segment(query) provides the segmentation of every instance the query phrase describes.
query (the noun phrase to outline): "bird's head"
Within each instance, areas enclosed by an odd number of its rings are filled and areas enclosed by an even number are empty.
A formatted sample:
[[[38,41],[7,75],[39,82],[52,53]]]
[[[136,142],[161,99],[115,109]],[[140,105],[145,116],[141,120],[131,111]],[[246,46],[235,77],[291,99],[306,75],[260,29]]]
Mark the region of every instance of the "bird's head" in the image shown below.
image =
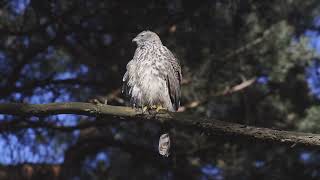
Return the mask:
[[[137,43],[138,46],[142,46],[148,44],[156,44],[158,43],[162,44],[160,39],[158,35],[155,33],[151,31],[143,31],[137,35],[132,41]]]

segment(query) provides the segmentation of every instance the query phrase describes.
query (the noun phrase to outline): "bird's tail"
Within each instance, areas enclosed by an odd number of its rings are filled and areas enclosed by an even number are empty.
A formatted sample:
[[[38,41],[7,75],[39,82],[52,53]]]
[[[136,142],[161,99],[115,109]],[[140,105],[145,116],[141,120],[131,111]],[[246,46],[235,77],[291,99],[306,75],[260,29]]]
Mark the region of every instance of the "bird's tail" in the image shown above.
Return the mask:
[[[159,144],[158,148],[159,154],[161,154],[163,156],[168,157],[170,154],[170,147],[171,145],[169,133],[164,133],[166,134],[162,134],[159,139]]]

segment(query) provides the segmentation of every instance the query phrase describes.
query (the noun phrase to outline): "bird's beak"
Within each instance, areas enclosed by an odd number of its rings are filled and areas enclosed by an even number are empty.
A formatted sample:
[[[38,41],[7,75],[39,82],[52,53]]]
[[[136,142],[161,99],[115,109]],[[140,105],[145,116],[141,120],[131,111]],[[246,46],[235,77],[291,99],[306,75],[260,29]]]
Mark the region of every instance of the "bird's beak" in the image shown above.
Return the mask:
[[[133,40],[132,38],[132,42],[137,42],[138,40],[138,38],[136,36]]]

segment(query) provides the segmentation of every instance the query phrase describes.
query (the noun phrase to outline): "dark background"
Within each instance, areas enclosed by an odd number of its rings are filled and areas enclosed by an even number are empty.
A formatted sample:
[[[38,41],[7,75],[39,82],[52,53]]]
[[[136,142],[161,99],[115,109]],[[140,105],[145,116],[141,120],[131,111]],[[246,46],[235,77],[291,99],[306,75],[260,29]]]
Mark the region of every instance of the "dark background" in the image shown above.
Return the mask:
[[[319,32],[320,24],[320,0],[270,0],[266,1],[250,0],[204,0],[198,1],[164,0],[127,1],[89,0],[5,0],[0,2],[0,102],[41,103],[79,101],[90,102],[93,98],[106,99],[110,105],[127,105],[126,100],[121,94],[122,77],[127,63],[133,56],[136,45],[130,41],[142,30],[151,30],[158,33],[162,41],[180,60],[183,74],[181,112],[189,113],[197,117],[204,117],[255,126],[286,130],[319,133],[320,129],[320,108],[319,104],[320,90]],[[175,134],[175,147],[170,158],[162,158],[157,152],[158,139],[162,128],[151,122],[142,123],[121,121],[119,119],[91,118],[85,116],[65,115],[34,117],[29,118],[4,115],[0,115],[0,123],[8,123],[0,129],[0,178],[5,179],[92,179],[190,179],[213,180],[234,179],[240,180],[261,179],[320,179],[320,155],[317,149],[307,149],[299,146],[291,147],[268,142],[250,141],[235,137],[213,136],[195,130],[176,127],[170,130]],[[92,122],[90,126],[81,129],[73,128],[66,129],[52,128],[54,124],[60,127],[73,126],[83,122]],[[246,87],[232,92],[231,88],[249,81],[255,82]]]

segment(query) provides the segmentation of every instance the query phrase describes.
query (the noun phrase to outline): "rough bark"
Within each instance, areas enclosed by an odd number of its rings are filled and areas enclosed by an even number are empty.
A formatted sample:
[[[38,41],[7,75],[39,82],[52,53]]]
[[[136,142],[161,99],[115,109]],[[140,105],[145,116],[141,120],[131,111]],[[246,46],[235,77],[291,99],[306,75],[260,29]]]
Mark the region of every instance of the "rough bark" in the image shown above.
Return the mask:
[[[155,114],[146,113],[144,114],[140,111],[127,107],[104,105],[100,105],[88,103],[76,102],[71,102],[67,103],[32,104],[14,103],[8,103],[0,104],[0,114],[5,114],[23,116],[37,116],[63,114],[72,114],[92,116],[112,116],[119,117],[125,120],[145,120],[145,121],[149,120],[161,123],[165,122],[172,123],[176,126],[190,127],[205,133],[208,135],[217,135],[237,137],[243,137],[263,141],[270,141],[276,143],[282,143],[291,145],[301,145],[311,147],[320,147],[320,135],[316,134],[295,132],[291,131],[286,131],[242,125],[243,124],[232,123],[211,119],[189,115],[186,113],[177,113],[163,112]]]
[[[26,180],[34,179],[51,180],[58,180],[59,178],[60,173],[61,169],[61,165],[47,164],[19,164],[21,165],[16,165],[0,166],[0,179],[7,179],[11,180],[15,179]]]

